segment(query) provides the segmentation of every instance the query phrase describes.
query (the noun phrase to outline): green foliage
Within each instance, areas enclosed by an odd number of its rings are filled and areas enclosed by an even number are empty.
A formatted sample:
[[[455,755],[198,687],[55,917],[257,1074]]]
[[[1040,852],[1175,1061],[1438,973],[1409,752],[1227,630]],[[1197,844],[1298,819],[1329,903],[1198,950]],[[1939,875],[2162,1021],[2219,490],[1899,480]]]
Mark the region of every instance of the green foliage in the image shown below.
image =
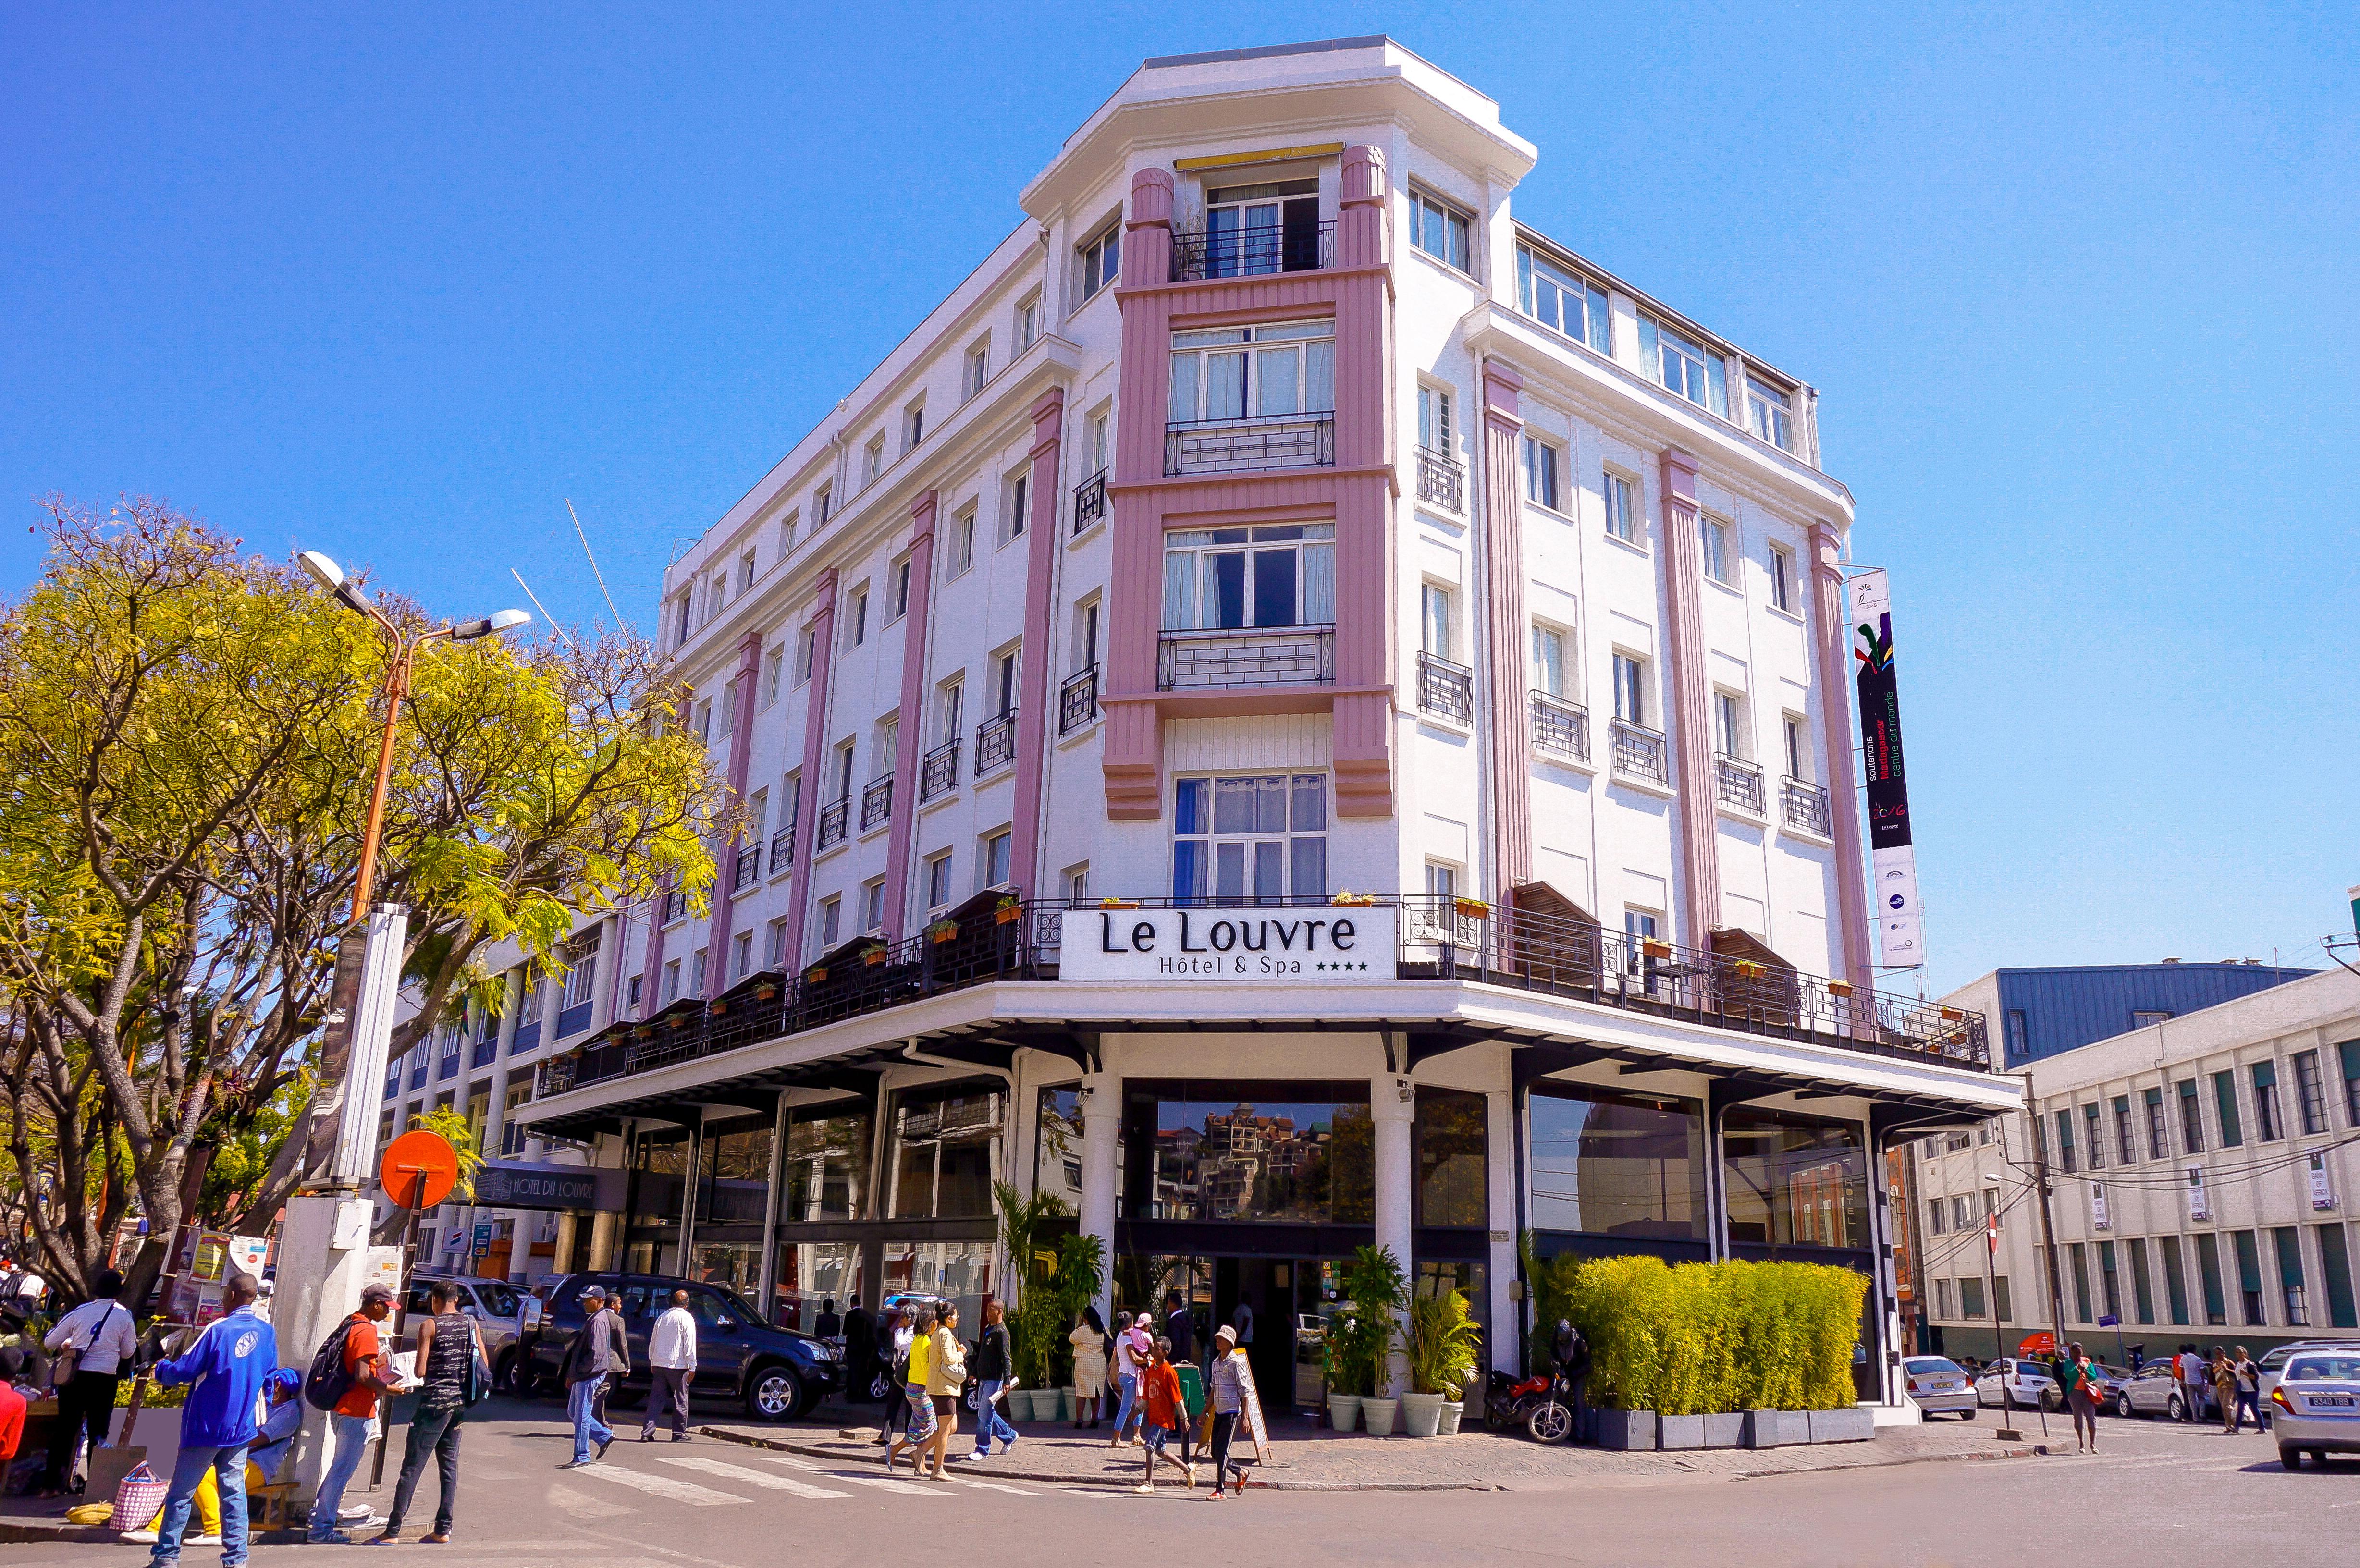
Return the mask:
[[[1041,1387],[1055,1386],[1070,1378],[1072,1347],[1067,1334],[1084,1308],[1095,1301],[1105,1275],[1104,1238],[1088,1233],[1062,1236],[1057,1246],[1057,1262],[1043,1295],[1054,1303],[1054,1327],[1048,1336],[1049,1356]]]
[[[229,1119],[209,1161],[195,1218],[202,1224],[212,1225],[246,1214],[253,1194],[264,1180],[312,1094],[314,1074],[307,1064],[242,1125]]]
[[[1324,1336],[1323,1354],[1328,1386],[1338,1393],[1373,1396],[1400,1329],[1395,1316],[1408,1302],[1407,1279],[1399,1259],[1390,1247],[1362,1245],[1338,1281],[1344,1297]]]
[[[1590,1394],[1601,1404],[1680,1415],[1766,1408],[1795,1410],[1841,1408],[1855,1401],[1851,1364],[1867,1279],[1850,1269],[1805,1263],[1732,1261],[1671,1266],[1651,1257],[1618,1257],[1573,1264],[1556,1258],[1545,1272],[1557,1282],[1570,1273],[1568,1317],[1580,1327],[1591,1348]]]
[[[437,1134],[451,1145],[457,1158],[458,1175],[453,1190],[453,1201],[473,1201],[475,1175],[486,1160],[477,1149],[473,1126],[464,1115],[451,1107],[436,1107],[411,1117],[412,1128]]]
[[[1454,1400],[1459,1399],[1476,1365],[1480,1333],[1470,1314],[1466,1297],[1456,1289],[1443,1289],[1434,1296],[1416,1299],[1410,1303],[1406,1346],[1413,1390],[1421,1393],[1440,1393]]]
[[[1525,1365],[1535,1369],[1547,1366],[1556,1324],[1560,1321],[1573,1321],[1572,1288],[1581,1259],[1571,1254],[1562,1254],[1546,1260],[1537,1257],[1531,1231],[1520,1236],[1519,1246],[1527,1291],[1532,1301],[1531,1324],[1525,1344]]]
[[[1016,1299],[1008,1319],[1019,1375],[1035,1387],[1048,1385],[1059,1350],[1065,1345],[1059,1297],[1053,1284],[1056,1258],[1042,1251],[1038,1236],[1045,1221],[1070,1214],[1069,1206],[1056,1193],[1040,1191],[1028,1198],[1007,1181],[994,1181],[993,1190],[1000,1215],[1000,1239],[1008,1258],[1008,1281]]]

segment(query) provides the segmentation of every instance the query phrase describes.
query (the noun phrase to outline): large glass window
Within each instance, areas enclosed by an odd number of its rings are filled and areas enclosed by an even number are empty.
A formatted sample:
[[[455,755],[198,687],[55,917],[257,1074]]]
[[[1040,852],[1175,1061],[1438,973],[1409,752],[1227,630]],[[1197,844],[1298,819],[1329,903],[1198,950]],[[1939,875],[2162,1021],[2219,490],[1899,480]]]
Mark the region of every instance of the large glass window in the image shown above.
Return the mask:
[[[1334,408],[1335,321],[1328,320],[1174,332],[1168,419],[1174,423],[1214,422],[1249,418],[1330,412]]]
[[[1487,1227],[1487,1102],[1482,1094],[1423,1087],[1416,1092],[1414,1130],[1415,1162],[1415,1225],[1481,1229]]]
[[[1784,451],[1793,452],[1791,395],[1749,376],[1747,381],[1749,424],[1754,435]]]
[[[1186,630],[1332,625],[1335,619],[1334,525],[1295,524],[1231,528],[1173,530],[1165,534],[1164,630]]]
[[[1470,223],[1464,213],[1415,188],[1410,194],[1411,236],[1414,246],[1461,271],[1471,271],[1470,254]]]
[[[1057,1194],[1076,1214],[1081,1206],[1085,1135],[1080,1108],[1081,1095],[1078,1084],[1040,1089],[1037,1112],[1034,1191]]]
[[[1696,1101],[1618,1094],[1551,1081],[1535,1086],[1529,1101],[1532,1217],[1534,1228],[1641,1238],[1703,1241],[1709,1237],[1702,1112]]]
[[[1225,903],[1326,896],[1327,778],[1324,774],[1283,775],[1182,779],[1175,785],[1173,897]]]
[[[730,1124],[727,1131],[707,1127],[702,1149],[697,1209],[698,1224],[759,1225],[764,1222],[769,1191],[773,1129],[769,1118]]]
[[[1252,276],[1317,266],[1317,180],[1298,179],[1207,190],[1207,277]]]
[[[1640,319],[1643,364],[1657,375],[1662,384],[1677,395],[1726,419],[1729,413],[1725,363],[1718,354],[1712,354],[1692,338],[1644,314]]]
[[[1133,1083],[1127,1086],[1125,1111],[1125,1211],[1131,1219],[1212,1220],[1355,1224],[1373,1224],[1373,1134],[1366,1083]]]
[[[789,1328],[816,1334],[821,1315],[833,1305],[839,1323],[847,1315],[849,1303],[862,1290],[860,1246],[858,1242],[781,1242],[771,1308],[773,1322]],[[877,1302],[863,1297],[863,1305],[873,1309]]]
[[[977,1081],[916,1088],[895,1096],[887,1212],[889,1217],[987,1218],[993,1214],[991,1181],[1000,1171],[1007,1093],[1000,1083]]]
[[[633,1147],[634,1175],[629,1221],[632,1225],[678,1225],[683,1212],[683,1182],[687,1169],[688,1134],[684,1130],[640,1137]]]
[[[873,1112],[865,1102],[849,1102],[841,1106],[792,1107],[783,1171],[785,1185],[781,1221],[845,1221],[869,1217],[864,1201],[869,1171]]]
[[[1866,1214],[1866,1160],[1858,1127],[1782,1113],[1743,1109],[1730,1110],[1723,1122],[1730,1237],[1732,1243],[1858,1249],[1869,1247]]]
[[[1529,247],[1518,247],[1519,302],[1525,314],[1602,354],[1611,353],[1611,318],[1607,290],[1536,256]]]

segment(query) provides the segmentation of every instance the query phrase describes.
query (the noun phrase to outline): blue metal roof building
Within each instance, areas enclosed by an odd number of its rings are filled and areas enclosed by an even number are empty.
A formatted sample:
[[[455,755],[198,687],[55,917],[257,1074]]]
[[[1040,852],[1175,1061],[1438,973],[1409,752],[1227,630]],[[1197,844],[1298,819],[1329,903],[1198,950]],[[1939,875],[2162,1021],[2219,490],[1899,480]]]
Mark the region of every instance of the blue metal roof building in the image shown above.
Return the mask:
[[[1973,990],[1996,983],[1997,996],[1988,1007],[1993,1027],[2004,1044],[2004,1068],[2010,1070],[2154,1023],[2205,1008],[2313,974],[2311,970],[2269,966],[2254,962],[2172,963],[1999,969]]]

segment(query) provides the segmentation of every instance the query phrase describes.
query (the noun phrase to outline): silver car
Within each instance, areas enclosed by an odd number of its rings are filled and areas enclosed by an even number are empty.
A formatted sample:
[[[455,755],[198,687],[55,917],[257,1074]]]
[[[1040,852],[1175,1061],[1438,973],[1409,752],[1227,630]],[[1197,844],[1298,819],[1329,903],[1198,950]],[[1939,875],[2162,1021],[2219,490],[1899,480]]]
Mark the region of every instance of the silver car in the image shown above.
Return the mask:
[[[2005,1357],[1985,1364],[1975,1376],[1974,1386],[1979,1404],[1998,1407],[2012,1401],[2015,1408],[2029,1410],[2055,1399],[2058,1389],[2047,1362]]]
[[[2289,1359],[2299,1353],[2321,1349],[2347,1354],[2360,1354],[2360,1342],[2349,1340],[2298,1340],[2271,1349],[2257,1360],[2257,1404],[2266,1423],[2274,1406],[2270,1395],[2281,1379]]]
[[[486,1357],[494,1371],[496,1384],[506,1386],[508,1365],[522,1327],[525,1292],[504,1281],[472,1276],[435,1276],[414,1273],[405,1301],[405,1337],[415,1339],[408,1331],[431,1312],[428,1294],[439,1277],[458,1287],[460,1311],[480,1323]]]
[[[1975,1419],[1980,1397],[1964,1370],[1955,1363],[1941,1356],[1908,1356],[1904,1361],[1907,1392],[1923,1413],[1956,1412],[1968,1421]]]
[[[2283,1375],[2268,1398],[2274,1412],[2272,1427],[2282,1465],[2289,1469],[2300,1468],[2304,1452],[2323,1468],[2330,1453],[2360,1453],[2360,1346],[2298,1350],[2285,1364]]]
[[[2116,1387],[2112,1408],[2120,1416],[2164,1416],[2175,1421],[2189,1419],[2185,1393],[2178,1380],[2174,1358],[2166,1357],[2145,1363],[2138,1371]]]

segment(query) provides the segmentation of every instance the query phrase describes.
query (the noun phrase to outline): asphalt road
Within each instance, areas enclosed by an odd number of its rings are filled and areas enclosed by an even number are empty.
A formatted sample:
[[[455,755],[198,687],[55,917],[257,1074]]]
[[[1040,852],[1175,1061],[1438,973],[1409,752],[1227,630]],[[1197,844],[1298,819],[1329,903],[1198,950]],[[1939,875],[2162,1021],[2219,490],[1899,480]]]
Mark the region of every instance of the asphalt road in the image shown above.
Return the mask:
[[[1652,1564],[2070,1564],[2074,1568],[2229,1562],[2345,1565],[2360,1558],[2360,1459],[2287,1474],[2267,1439],[2147,1421],[2105,1421],[2098,1456],[2073,1456],[2064,1422],[2051,1422],[2069,1453],[2046,1458],[1880,1467],[1735,1481],[1699,1478],[1620,1485],[1587,1482],[1487,1492],[1309,1494],[1262,1490],[1218,1503],[1167,1486],[1155,1497],[994,1479],[982,1465],[944,1486],[888,1479],[882,1466],[846,1466],[708,1440],[641,1444],[628,1430],[603,1464],[563,1471],[571,1445],[554,1405],[502,1406],[466,1432],[454,1543],[398,1549],[440,1568],[771,1568],[780,1563],[869,1565],[923,1557],[961,1565],[1171,1563],[1563,1563]],[[4,1552],[12,1568],[105,1560],[132,1563],[142,1548],[16,1546]],[[332,1549],[262,1546],[253,1552],[257,1568],[292,1568]],[[430,1465],[409,1533],[431,1528],[435,1481]],[[213,1548],[183,1554],[191,1568],[212,1563]],[[390,1500],[391,1473],[373,1501]]]

